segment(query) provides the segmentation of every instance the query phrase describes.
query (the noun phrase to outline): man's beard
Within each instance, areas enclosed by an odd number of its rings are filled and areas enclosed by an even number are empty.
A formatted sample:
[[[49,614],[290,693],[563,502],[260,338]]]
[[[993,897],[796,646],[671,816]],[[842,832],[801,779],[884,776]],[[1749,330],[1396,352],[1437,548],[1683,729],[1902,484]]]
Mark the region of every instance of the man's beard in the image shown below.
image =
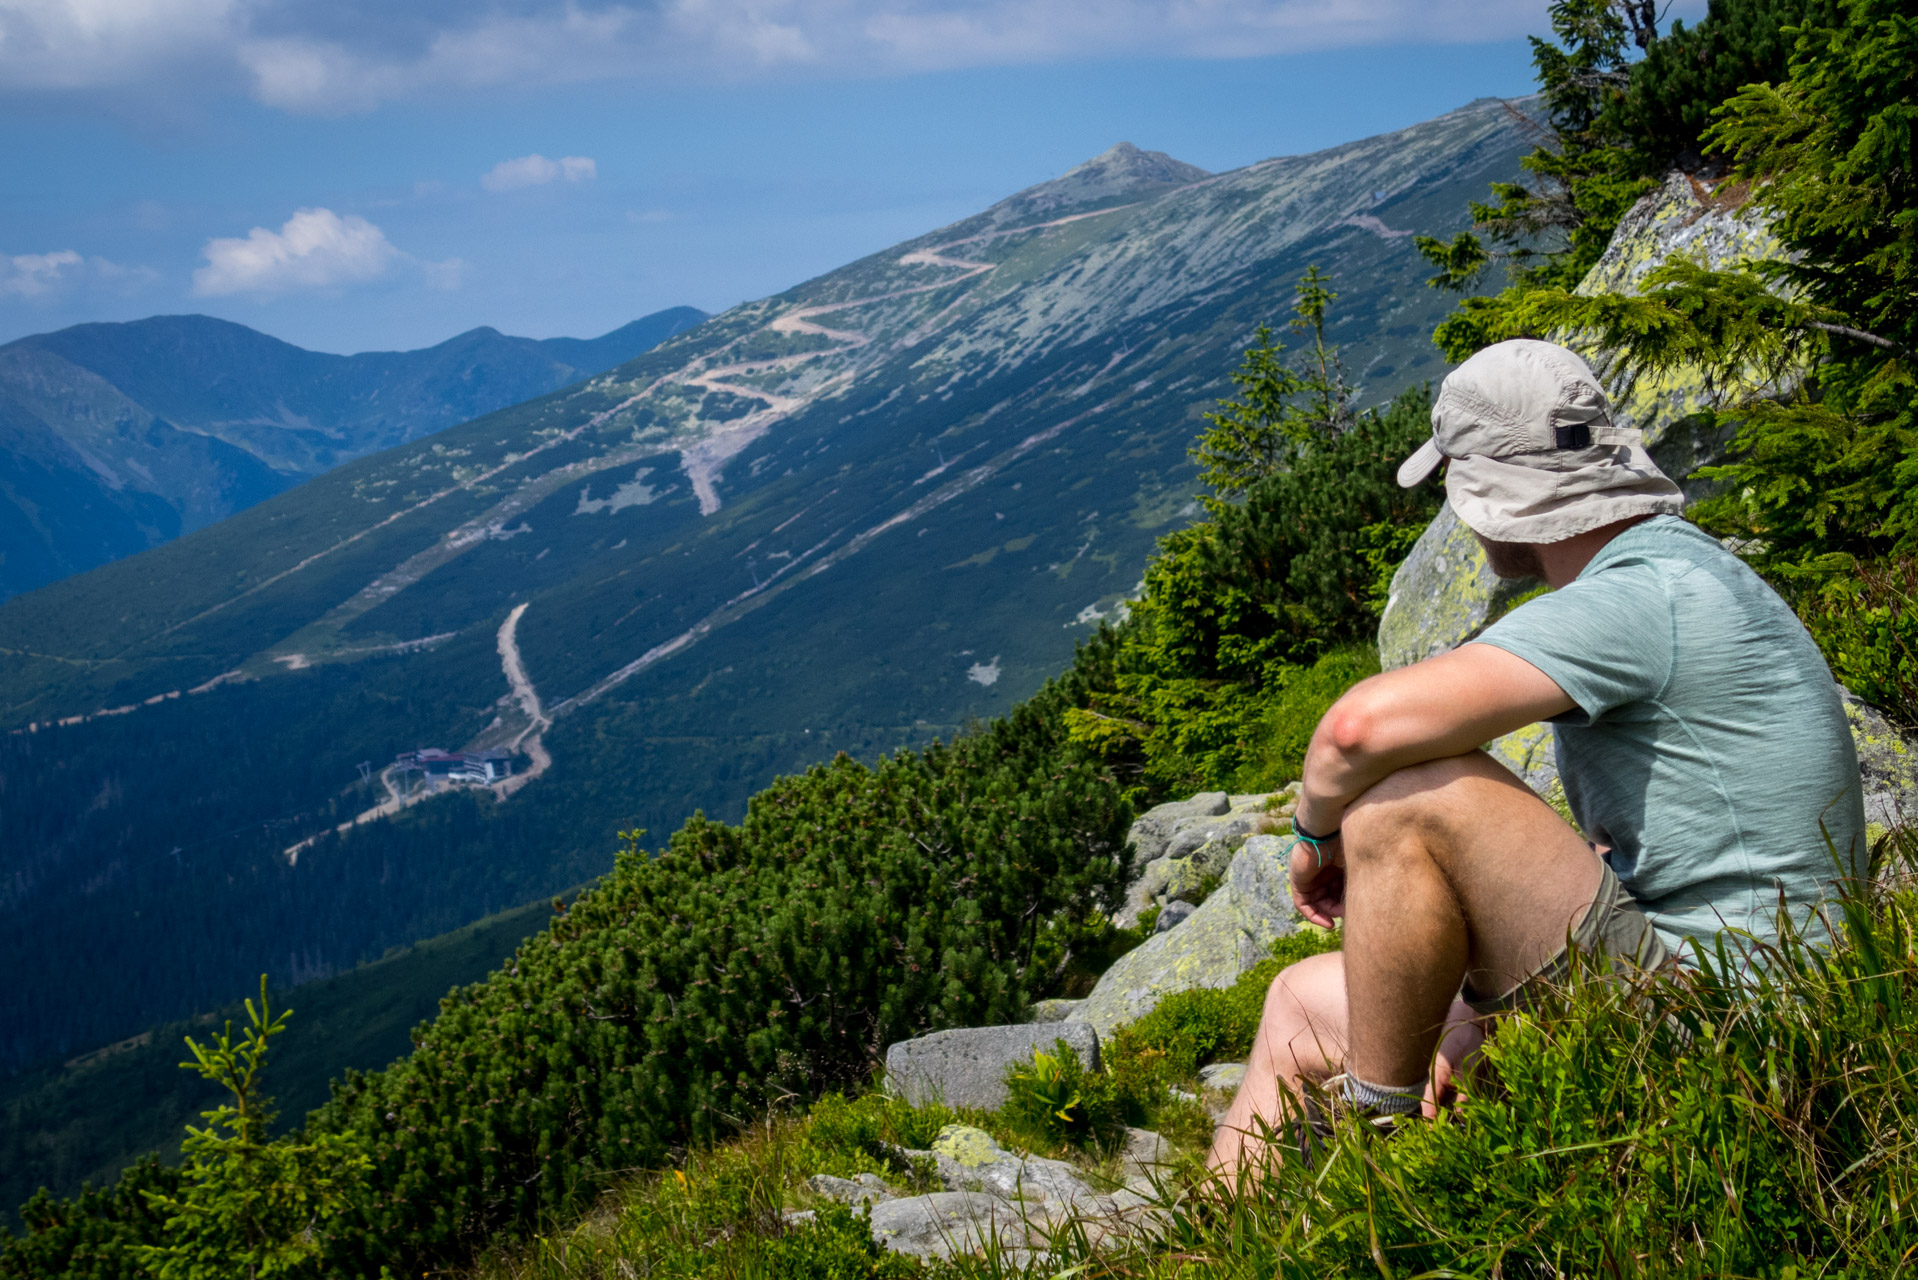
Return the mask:
[[[1490,567],[1498,578],[1510,580],[1545,577],[1536,544],[1498,541],[1475,534],[1483,549]]]

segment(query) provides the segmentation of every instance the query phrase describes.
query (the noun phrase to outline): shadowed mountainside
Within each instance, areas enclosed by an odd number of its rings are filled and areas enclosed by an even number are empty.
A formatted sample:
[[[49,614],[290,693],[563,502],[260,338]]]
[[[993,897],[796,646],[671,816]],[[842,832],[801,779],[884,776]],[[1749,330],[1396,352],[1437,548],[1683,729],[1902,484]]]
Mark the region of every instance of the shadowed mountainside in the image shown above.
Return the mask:
[[[213,523],[344,461],[408,441],[572,383],[631,358],[707,317],[691,307],[650,314],[597,339],[524,339],[479,327],[426,350],[341,356],[308,351],[237,324],[203,316],[165,316],[127,323],[84,324],[0,346],[0,598],[94,567]]]

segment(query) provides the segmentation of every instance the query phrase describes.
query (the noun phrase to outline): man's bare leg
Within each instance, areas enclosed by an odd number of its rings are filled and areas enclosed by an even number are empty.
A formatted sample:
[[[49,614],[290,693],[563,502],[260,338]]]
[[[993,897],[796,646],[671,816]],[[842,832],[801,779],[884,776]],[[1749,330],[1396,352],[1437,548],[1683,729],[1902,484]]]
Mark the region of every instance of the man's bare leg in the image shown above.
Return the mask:
[[[1303,1081],[1320,1082],[1344,1069],[1348,1004],[1344,956],[1336,951],[1312,957],[1288,967],[1270,987],[1244,1081],[1216,1131],[1209,1166],[1229,1176],[1239,1165],[1241,1151],[1256,1151],[1266,1127],[1279,1132],[1287,1112],[1283,1093],[1298,1097]],[[1439,1053],[1449,1068],[1463,1067],[1485,1037],[1470,1006],[1455,1001],[1447,1012],[1445,1034]],[[1427,1114],[1443,1097],[1429,1100]]]
[[[1256,1142],[1259,1122],[1278,1128],[1283,1117],[1278,1090],[1342,1070],[1378,1085],[1423,1087],[1442,1034],[1471,1017],[1454,998],[1469,970],[1475,990],[1502,993],[1555,955],[1596,894],[1601,867],[1584,840],[1509,772],[1479,752],[1402,769],[1371,788],[1346,813],[1342,843],[1346,870],[1344,944],[1341,954],[1317,957],[1285,970],[1270,991],[1245,1083],[1217,1134],[1210,1163],[1222,1172],[1237,1168],[1249,1129]],[[1454,1031],[1455,1049],[1470,1035]]]

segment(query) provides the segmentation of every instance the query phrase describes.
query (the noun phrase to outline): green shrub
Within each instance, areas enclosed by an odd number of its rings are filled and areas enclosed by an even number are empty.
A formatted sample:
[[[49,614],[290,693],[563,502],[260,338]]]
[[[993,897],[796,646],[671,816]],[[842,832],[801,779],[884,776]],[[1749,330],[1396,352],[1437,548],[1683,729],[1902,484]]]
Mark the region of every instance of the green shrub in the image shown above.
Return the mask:
[[[1051,1051],[1038,1051],[1030,1061],[1013,1065],[1007,1073],[1008,1097],[997,1117],[1006,1129],[1030,1145],[1044,1147],[1062,1143],[1078,1147],[1115,1142],[1128,1123],[1144,1118],[1140,1100],[1125,1095],[1109,1071],[1087,1071],[1074,1050],[1061,1039]]]
[[[841,1093],[829,1093],[811,1106],[801,1127],[796,1160],[808,1174],[820,1173],[849,1178],[867,1172],[920,1189],[930,1189],[931,1167],[929,1161],[916,1164],[897,1155],[897,1148],[926,1151],[945,1125],[963,1121],[960,1113],[939,1103],[915,1107],[886,1092],[875,1090],[851,1099]]]
[[[1317,724],[1331,705],[1356,683],[1380,672],[1377,651],[1371,644],[1353,644],[1334,649],[1309,666],[1288,667],[1278,672],[1262,692],[1250,759],[1227,783],[1227,790],[1244,793],[1276,791],[1302,777],[1305,755]]]
[[[1317,716],[1349,684],[1376,669],[1365,653],[1377,620],[1375,591],[1438,508],[1436,486],[1402,491],[1395,482],[1396,467],[1429,436],[1430,392],[1420,387],[1404,393],[1384,410],[1357,414],[1344,432],[1302,446],[1286,470],[1268,473],[1245,487],[1240,501],[1214,503],[1212,519],[1168,535],[1145,575],[1145,594],[1116,633],[1116,648],[1097,655],[1110,671],[1067,716],[1073,738],[1100,752],[1131,785],[1134,802],[1149,803],[1207,788],[1264,789],[1289,781]]]

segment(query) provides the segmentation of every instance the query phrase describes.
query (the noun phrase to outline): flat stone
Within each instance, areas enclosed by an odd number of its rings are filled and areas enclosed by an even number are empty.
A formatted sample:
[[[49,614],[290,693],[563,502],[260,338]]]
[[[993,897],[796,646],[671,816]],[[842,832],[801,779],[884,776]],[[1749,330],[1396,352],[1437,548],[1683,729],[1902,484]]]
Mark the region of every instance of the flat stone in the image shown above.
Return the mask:
[[[1052,998],[1036,1002],[1032,1007],[1031,1022],[1036,1023],[1056,1023],[1066,1021],[1073,1018],[1075,1011],[1083,1004],[1083,1000]]]
[[[854,1180],[823,1174],[815,1174],[807,1180],[807,1186],[818,1195],[850,1205],[873,1204],[896,1198],[896,1193],[874,1174],[866,1173]]]
[[[1182,923],[1198,909],[1193,904],[1180,900],[1174,900],[1164,905],[1155,921],[1154,932],[1162,934]]]
[[[1028,1248],[1032,1232],[1023,1213],[1005,1202],[982,1192],[949,1191],[888,1201],[872,1207],[869,1225],[873,1240],[890,1250],[915,1256],[945,1258],[984,1251],[989,1243],[1000,1248]]]
[[[1282,856],[1288,842],[1279,836],[1250,836],[1229,864],[1222,885],[1182,923],[1167,932],[1157,934],[1119,958],[1103,976],[1076,1016],[1106,1037],[1118,1025],[1141,1017],[1172,991],[1204,987],[1225,988],[1268,955],[1273,942],[1295,931],[1300,921],[1292,905],[1286,866]]]
[[[1199,1073],[1202,1084],[1207,1088],[1229,1092],[1236,1092],[1243,1082],[1247,1068],[1246,1063],[1229,1062],[1210,1064],[1202,1068]]]
[[[995,1109],[1007,1099],[1006,1073],[1013,1064],[1032,1060],[1036,1051],[1052,1051],[1056,1041],[1065,1040],[1087,1070],[1099,1069],[1099,1035],[1083,1020],[948,1030],[891,1045],[886,1054],[886,1071],[894,1090],[914,1106],[942,1101],[947,1106]]]
[[[945,1126],[933,1143],[932,1151],[940,1178],[949,1190],[981,1191],[1000,1199],[1067,1205],[1093,1192],[1068,1162],[1036,1157],[1022,1157],[1001,1147],[988,1133],[974,1127],[954,1124]]]

